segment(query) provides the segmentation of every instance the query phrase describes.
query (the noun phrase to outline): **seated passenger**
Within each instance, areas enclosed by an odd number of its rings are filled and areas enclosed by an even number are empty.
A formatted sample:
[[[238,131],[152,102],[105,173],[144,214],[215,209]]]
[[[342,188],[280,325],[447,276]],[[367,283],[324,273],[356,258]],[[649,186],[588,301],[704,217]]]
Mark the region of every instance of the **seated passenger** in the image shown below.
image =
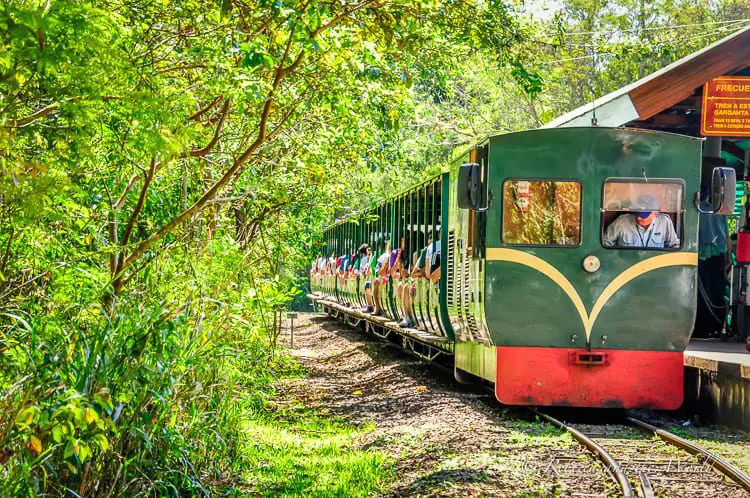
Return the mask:
[[[669,215],[659,213],[659,202],[652,196],[647,194],[642,196],[637,200],[637,204],[633,209],[637,212],[621,215],[607,227],[603,236],[602,242],[605,247],[624,247],[635,248],[639,247],[652,248],[675,248],[679,247],[680,242]]]
[[[365,297],[367,304],[367,313],[373,313],[375,310],[375,303],[373,294],[374,284],[377,278],[376,268],[377,264],[377,259],[379,254],[377,250],[372,250],[374,249],[368,245],[368,267],[365,274]]]
[[[339,278],[339,282],[342,287],[345,283],[346,277],[346,273],[348,262],[349,257],[347,255],[343,255],[338,258],[337,263],[337,267],[336,272]]]
[[[355,272],[359,275],[364,275],[366,272],[366,268],[369,264],[369,259],[370,249],[368,243],[363,243],[359,248],[357,254],[358,258],[354,268]]]
[[[319,275],[321,275],[325,274],[327,265],[327,258],[324,257],[326,256],[321,255],[318,259],[317,271]]]
[[[427,258],[426,255],[427,252],[432,243],[432,235],[431,230],[428,233],[425,247],[420,251],[418,255],[411,274],[411,278],[427,278],[426,274],[428,270],[427,269],[425,263]]]
[[[365,299],[366,305],[362,310],[362,312],[369,312],[373,311],[372,304],[371,292],[372,283],[370,277],[370,260],[372,256],[372,249],[368,244],[364,243],[360,248],[360,256],[358,272],[361,277],[364,281]]]
[[[334,268],[334,272],[335,274],[339,274],[342,264],[344,257],[345,256],[338,256],[335,260]]]
[[[405,238],[402,236],[398,247],[393,249],[390,254],[389,261],[389,272],[393,285],[394,294],[398,296],[397,304],[397,308],[400,308],[399,304],[401,303],[402,292],[401,273],[401,262],[403,250],[404,250]],[[403,310],[400,310],[395,313],[403,314]]]
[[[389,265],[389,261],[391,250],[390,241],[387,241],[383,249],[382,244],[379,249],[382,251],[376,261],[375,272],[373,276],[374,300],[375,311],[372,315],[376,316],[380,316],[384,315],[384,311],[382,307],[382,300],[385,296],[381,296],[381,288],[388,284]]]
[[[401,327],[410,328],[414,326],[416,322],[415,318],[412,314],[411,298],[411,292],[413,284],[409,279],[410,271],[414,258],[410,256],[411,252],[409,242],[412,237],[408,235],[401,238],[401,246],[397,254],[396,263],[396,267],[398,274],[398,280],[397,293],[402,306],[401,312],[403,318],[399,325]]]
[[[415,312],[416,294],[417,287],[414,278],[422,276],[421,270],[417,268],[420,254],[424,256],[424,249],[421,253],[417,251],[412,252],[407,249],[405,254],[411,252],[411,256],[410,261],[403,265],[402,272],[402,277],[404,280],[403,288],[401,291],[401,296],[405,313],[405,317],[399,325],[403,327],[410,328],[417,327],[419,323]],[[417,240],[419,236],[419,232],[415,232],[414,236],[409,240]]]
[[[427,246],[425,266],[425,275],[433,284],[437,285],[440,279],[441,273],[440,267],[441,245],[441,234],[440,229],[436,229],[436,239],[434,243]]]
[[[358,251],[353,254],[348,255],[346,271],[345,278],[353,277],[355,272],[355,268],[356,268],[359,256],[359,252]]]

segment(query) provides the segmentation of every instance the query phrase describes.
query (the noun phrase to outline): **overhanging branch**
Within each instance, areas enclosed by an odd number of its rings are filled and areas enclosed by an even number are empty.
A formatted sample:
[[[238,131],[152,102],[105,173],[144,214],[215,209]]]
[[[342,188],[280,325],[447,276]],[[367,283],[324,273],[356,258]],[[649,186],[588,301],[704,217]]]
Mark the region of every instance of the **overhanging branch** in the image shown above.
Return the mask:
[[[104,96],[102,97],[75,97],[51,104],[39,110],[28,116],[17,119],[12,119],[3,127],[10,128],[22,128],[59,111],[63,104],[78,101],[104,101],[117,100],[121,98],[116,96]]]

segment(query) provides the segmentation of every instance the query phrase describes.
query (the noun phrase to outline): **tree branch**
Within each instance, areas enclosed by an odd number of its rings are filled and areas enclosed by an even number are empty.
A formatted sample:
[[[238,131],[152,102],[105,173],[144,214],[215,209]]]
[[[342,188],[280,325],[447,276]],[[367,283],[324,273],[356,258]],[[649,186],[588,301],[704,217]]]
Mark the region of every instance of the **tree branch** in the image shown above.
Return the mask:
[[[156,160],[153,158],[148,172],[141,190],[139,198],[130,218],[125,232],[123,236],[121,245],[122,249],[118,258],[113,276],[114,279],[113,284],[114,293],[117,294],[122,288],[124,284],[122,277],[122,272],[125,266],[126,257],[125,256],[126,247],[128,244],[135,224],[141,212],[144,205],[148,188],[153,178],[156,166]]]
[[[110,271],[112,275],[115,275],[120,264],[120,256],[116,248],[118,245],[118,232],[117,219],[114,212],[110,212],[108,215],[108,231],[111,245],[113,249],[109,255]]]
[[[60,103],[54,103],[49,105],[26,117],[15,120],[10,120],[8,127],[15,128],[21,128],[26,126],[32,123],[49,115],[59,111],[60,107]]]
[[[328,22],[322,25],[315,30],[311,32],[311,37],[314,38],[318,36],[322,32],[327,30],[336,25],[340,22],[345,18],[364,7],[375,2],[375,0],[365,0],[360,3],[355,5],[350,9],[345,9],[338,15],[332,19]]]
[[[156,164],[154,169],[154,173],[158,172],[167,164],[175,159],[191,157],[205,157],[215,146],[218,143],[223,126],[231,107],[231,102],[227,98],[222,107],[220,113],[219,121],[211,140],[206,146],[200,149],[196,149],[171,156]],[[127,195],[132,189],[137,181],[145,177],[143,174],[134,174],[129,180],[122,193],[114,205],[114,209],[118,210],[124,205]],[[204,112],[213,107],[213,103],[208,106],[199,112]],[[192,119],[195,114],[188,119]]]
[[[204,147],[200,149],[193,150],[188,154],[194,157],[202,157],[208,154],[214,147],[218,143],[224,122],[230,110],[230,101],[228,98],[222,106],[218,123],[211,141]]]
[[[151,165],[149,170],[146,174],[144,185],[142,186],[138,201],[132,213],[122,239],[121,245],[124,247],[128,244],[136,221],[144,205],[147,192],[150,183],[153,178],[156,166],[155,158],[152,158]]]
[[[104,101],[117,100],[121,97],[111,96],[105,96],[101,97],[74,97],[61,102],[54,103],[47,106],[26,117],[13,120],[12,118],[5,127],[10,128],[21,128],[33,123],[51,114],[58,112],[62,104],[77,101],[92,101],[99,100]]]
[[[283,78],[298,68],[304,56],[304,51],[300,52],[294,62],[288,66],[285,65],[289,55],[293,41],[295,26],[291,30],[282,56],[277,67],[272,84],[263,106],[258,125],[258,132],[255,139],[244,152],[235,159],[231,166],[196,202],[139,244],[122,263],[121,271],[125,270],[147,252],[151,246],[178,227],[186,220],[202,210],[206,204],[216,196],[235,176],[241,172],[245,163],[252,154],[256,153],[267,140],[267,126],[277,91]],[[311,38],[315,38],[323,32],[331,28],[356,11],[374,2],[376,0],[366,0],[349,9],[345,10],[330,21],[311,33]],[[272,133],[276,133],[281,127],[277,127]]]
[[[195,112],[194,114],[190,115],[187,119],[188,121],[197,120],[204,114],[210,110],[218,104],[222,98],[220,94],[212,100],[209,104]]]

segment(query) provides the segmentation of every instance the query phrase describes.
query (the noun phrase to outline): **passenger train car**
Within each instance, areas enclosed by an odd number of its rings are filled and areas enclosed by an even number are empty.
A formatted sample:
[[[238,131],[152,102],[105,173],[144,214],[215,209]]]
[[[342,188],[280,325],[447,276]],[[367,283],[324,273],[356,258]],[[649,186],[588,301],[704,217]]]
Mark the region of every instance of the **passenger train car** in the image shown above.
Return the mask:
[[[365,288],[372,275],[339,275],[332,269],[311,272],[311,297],[327,311],[384,336],[397,336],[402,345],[431,359],[441,355],[451,358],[458,380],[483,379],[494,384],[497,400],[508,405],[525,405],[673,409],[680,407],[683,396],[683,353],[688,343],[695,318],[698,252],[697,237],[699,209],[725,214],[734,208],[734,170],[719,167],[710,172],[710,199],[701,199],[702,140],[691,137],[633,129],[565,128],[513,133],[492,137],[468,153],[447,172],[326,229],[320,256],[333,262],[339,255],[354,253],[361,243],[402,245],[413,263],[424,247],[441,245],[440,279],[385,277],[379,299],[386,316],[363,313]],[[416,323],[401,328],[397,323],[407,313],[399,286],[413,289],[410,307]],[[634,222],[652,216],[650,229],[632,231]]]

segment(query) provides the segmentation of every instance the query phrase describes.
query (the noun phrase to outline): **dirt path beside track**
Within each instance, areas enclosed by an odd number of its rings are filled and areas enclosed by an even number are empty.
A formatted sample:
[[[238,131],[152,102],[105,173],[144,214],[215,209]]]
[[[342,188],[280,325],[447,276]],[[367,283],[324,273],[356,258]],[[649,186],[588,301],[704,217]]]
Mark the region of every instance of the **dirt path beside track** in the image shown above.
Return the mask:
[[[525,412],[502,408],[487,401],[489,395],[480,390],[458,386],[449,376],[362,332],[329,319],[324,315],[304,314],[295,325],[295,347],[291,352],[309,372],[309,377],[282,385],[281,400],[300,400],[306,405],[346,419],[353,424],[373,424],[374,428],[356,441],[357,447],[387,453],[394,463],[395,481],[386,484],[384,496],[604,496],[617,493],[617,488],[602,466],[584,453],[567,435],[535,421],[524,421]]]

